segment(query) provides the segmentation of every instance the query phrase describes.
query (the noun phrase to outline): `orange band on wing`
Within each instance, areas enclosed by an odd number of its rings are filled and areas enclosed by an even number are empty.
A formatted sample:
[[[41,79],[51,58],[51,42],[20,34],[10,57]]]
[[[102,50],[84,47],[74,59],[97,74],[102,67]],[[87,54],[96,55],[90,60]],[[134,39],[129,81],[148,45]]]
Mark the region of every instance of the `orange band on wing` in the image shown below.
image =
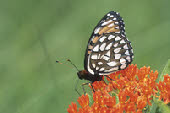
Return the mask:
[[[114,25],[111,27],[108,26],[112,24],[116,21],[114,21],[108,24],[108,25],[104,27],[99,31],[99,35],[102,35],[104,33],[117,32],[121,31],[119,30],[121,29],[116,29],[114,28],[119,26],[118,25]]]
[[[106,31],[107,33],[114,32],[119,32],[121,30],[118,29],[112,28]]]
[[[88,49],[93,49],[93,47],[94,46],[90,45],[89,44]]]
[[[88,50],[88,54],[89,54],[93,51],[90,50]]]
[[[99,37],[95,36],[97,37],[94,37],[92,41],[94,42],[92,43],[96,43],[98,41]]]

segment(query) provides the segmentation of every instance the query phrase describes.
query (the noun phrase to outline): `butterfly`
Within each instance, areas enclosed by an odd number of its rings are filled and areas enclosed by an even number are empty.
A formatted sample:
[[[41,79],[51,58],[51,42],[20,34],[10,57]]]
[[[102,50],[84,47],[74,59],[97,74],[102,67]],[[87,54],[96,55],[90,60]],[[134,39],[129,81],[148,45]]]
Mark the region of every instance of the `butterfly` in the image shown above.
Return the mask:
[[[133,50],[131,44],[131,42],[127,39],[125,31],[125,25],[123,20],[119,13],[118,13],[114,11],[111,11],[108,13],[102,18],[94,29],[90,38],[88,42],[87,48],[85,53],[84,64],[84,70],[78,71],[77,74],[79,78],[79,79],[83,79],[88,80],[92,83],[95,81],[101,81],[103,77],[103,75],[106,76],[114,72],[125,69],[132,61],[134,57]]]

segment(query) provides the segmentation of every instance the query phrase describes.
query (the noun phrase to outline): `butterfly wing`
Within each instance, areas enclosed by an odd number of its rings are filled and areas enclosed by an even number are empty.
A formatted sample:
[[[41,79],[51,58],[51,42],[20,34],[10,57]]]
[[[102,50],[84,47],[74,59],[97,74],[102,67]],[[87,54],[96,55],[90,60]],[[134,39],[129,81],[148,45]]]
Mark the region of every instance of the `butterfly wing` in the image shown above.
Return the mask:
[[[108,34],[102,35],[99,40],[94,46],[94,47],[92,50],[91,54],[89,54],[87,66],[88,71],[92,74],[107,75],[110,73],[120,70],[125,69],[132,61],[133,53],[132,48],[130,43],[131,42],[127,40],[127,38],[122,36],[121,34],[110,33]]]
[[[130,42],[126,37],[125,30],[125,26],[123,21],[119,14],[113,11],[111,11],[103,17],[95,28],[88,42],[88,46],[86,50],[85,58],[84,63],[84,67],[89,73],[93,74],[106,75],[113,72],[124,69],[128,66],[127,65],[131,63],[133,58],[133,51]]]

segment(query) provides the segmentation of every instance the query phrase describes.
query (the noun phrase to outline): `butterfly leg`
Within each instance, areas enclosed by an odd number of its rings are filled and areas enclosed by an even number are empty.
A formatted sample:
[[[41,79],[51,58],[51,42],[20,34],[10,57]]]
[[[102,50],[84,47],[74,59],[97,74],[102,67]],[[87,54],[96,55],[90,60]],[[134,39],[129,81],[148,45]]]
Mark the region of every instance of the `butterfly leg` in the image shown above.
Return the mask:
[[[75,87],[75,91],[80,95],[78,96],[81,96],[77,89],[78,84],[79,80],[80,79],[77,79]]]
[[[87,82],[88,83],[83,83],[82,86],[84,94],[85,96],[86,92],[84,86],[85,85],[89,85],[87,84],[91,83],[91,87],[92,85],[92,83],[91,82]]]
[[[95,91],[92,84],[94,83],[92,81],[91,86],[93,90],[94,93]]]
[[[100,80],[103,81],[107,86],[107,84],[104,80]]]
[[[110,76],[104,75],[106,77],[113,81],[115,81],[109,77]]]

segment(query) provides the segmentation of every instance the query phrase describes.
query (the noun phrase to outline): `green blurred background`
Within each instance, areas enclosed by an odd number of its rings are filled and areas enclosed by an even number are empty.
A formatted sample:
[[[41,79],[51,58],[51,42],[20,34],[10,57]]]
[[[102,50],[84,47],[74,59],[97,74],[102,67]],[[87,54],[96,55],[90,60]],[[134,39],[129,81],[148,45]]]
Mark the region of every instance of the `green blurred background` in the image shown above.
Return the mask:
[[[134,49],[135,58],[133,63],[138,65],[138,67],[145,66],[151,66],[151,69],[161,71],[169,58],[170,58],[170,13],[169,0],[0,0],[0,113],[62,113],[66,112],[68,105],[77,100],[78,96],[74,89],[77,77],[75,69],[71,69],[64,65],[56,64],[54,60],[59,60],[69,65],[71,65],[65,61],[68,57],[77,65],[79,69],[83,69],[83,63],[86,46],[93,29],[100,19],[108,12],[112,10],[119,12],[124,19],[126,26],[126,31],[128,39],[131,41]]]

